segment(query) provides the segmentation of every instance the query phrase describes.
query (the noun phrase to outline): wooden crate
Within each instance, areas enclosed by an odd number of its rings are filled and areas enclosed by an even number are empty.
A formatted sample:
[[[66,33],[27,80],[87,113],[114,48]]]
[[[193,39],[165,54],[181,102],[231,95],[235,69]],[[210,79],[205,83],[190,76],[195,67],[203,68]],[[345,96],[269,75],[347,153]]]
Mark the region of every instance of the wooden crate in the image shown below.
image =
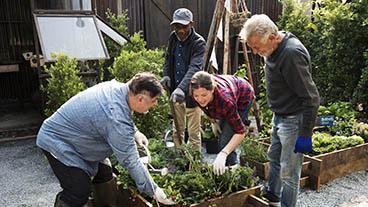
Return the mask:
[[[215,205],[220,207],[235,207],[233,206],[242,207],[267,207],[268,203],[256,196],[260,195],[260,185],[252,188],[235,192],[226,196],[222,196],[205,201],[201,203],[195,204],[190,205],[190,207],[207,207],[211,205]],[[150,207],[154,206],[144,198],[138,194],[134,194],[134,192],[130,190],[124,190],[120,189],[119,192],[119,206],[123,207]]]

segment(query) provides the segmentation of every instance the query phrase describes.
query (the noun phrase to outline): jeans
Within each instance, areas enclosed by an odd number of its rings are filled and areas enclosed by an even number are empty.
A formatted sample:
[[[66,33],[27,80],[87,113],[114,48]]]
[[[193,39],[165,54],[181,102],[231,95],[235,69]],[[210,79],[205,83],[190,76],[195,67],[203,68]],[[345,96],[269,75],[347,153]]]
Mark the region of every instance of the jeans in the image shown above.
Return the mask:
[[[72,207],[80,207],[87,203],[90,194],[92,183],[104,183],[110,181],[113,177],[111,163],[110,165],[104,161],[104,163],[100,162],[98,168],[98,173],[92,179],[86,172],[79,168],[66,166],[47,151],[43,150],[43,152],[47,158],[51,167],[53,171],[60,183],[60,185],[63,190],[56,195],[63,201]]]
[[[228,144],[235,133],[233,130],[233,128],[226,120],[222,119],[221,119],[219,124],[220,126],[221,132],[219,136],[219,147],[221,151],[227,144]],[[224,165],[228,166],[231,166],[240,163],[238,154],[237,150],[232,151],[227,157],[226,164]],[[241,112],[239,112],[239,114],[243,122],[246,123],[246,121],[248,118],[248,113],[250,108],[247,109]]]
[[[303,159],[303,153],[293,153],[302,118],[302,114],[287,116],[273,115],[272,126],[271,145],[268,151],[268,158],[270,162],[270,167],[268,184],[268,188],[267,190],[271,195],[280,199],[282,207],[292,207],[296,205],[299,188],[299,180],[301,175],[301,171]]]

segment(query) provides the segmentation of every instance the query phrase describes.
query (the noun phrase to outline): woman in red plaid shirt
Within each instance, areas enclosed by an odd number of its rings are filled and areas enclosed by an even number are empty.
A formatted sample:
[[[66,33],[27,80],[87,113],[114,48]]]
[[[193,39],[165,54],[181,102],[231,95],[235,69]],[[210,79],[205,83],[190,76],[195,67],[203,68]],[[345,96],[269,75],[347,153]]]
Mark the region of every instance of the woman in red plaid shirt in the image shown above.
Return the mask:
[[[203,71],[201,71],[194,74],[191,80],[190,87],[191,95],[207,116],[216,121],[212,125],[213,133],[219,137],[219,143],[221,150],[218,154],[213,164],[215,174],[220,175],[225,172],[225,166],[232,166],[238,164],[239,162],[237,154],[235,150],[239,145],[248,132],[248,127],[250,123],[248,119],[248,113],[252,105],[254,97],[254,91],[251,85],[244,79],[236,76],[228,75],[213,75]]]

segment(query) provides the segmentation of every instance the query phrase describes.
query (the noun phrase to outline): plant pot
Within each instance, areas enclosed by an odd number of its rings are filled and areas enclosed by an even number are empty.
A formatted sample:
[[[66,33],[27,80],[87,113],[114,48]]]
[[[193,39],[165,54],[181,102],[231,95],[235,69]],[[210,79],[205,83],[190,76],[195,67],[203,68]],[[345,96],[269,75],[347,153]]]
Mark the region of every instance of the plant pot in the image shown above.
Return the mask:
[[[220,149],[219,145],[219,141],[218,139],[214,139],[212,140],[207,140],[205,141],[206,151],[209,154],[215,154],[219,153]]]

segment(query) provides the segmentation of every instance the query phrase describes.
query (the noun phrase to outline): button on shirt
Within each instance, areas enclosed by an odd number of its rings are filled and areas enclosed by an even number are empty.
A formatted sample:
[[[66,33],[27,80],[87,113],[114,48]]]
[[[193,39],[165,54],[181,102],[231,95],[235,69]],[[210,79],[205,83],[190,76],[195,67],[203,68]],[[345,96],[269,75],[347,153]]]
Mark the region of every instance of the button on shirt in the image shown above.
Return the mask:
[[[128,85],[113,80],[99,84],[88,89],[71,98],[55,112],[52,116],[45,120],[37,136],[37,145],[43,149],[49,152],[65,165],[77,167],[82,169],[90,176],[96,175],[98,168],[98,163],[114,153],[122,166],[129,171],[129,173],[135,181],[138,189],[147,193],[153,195],[154,184],[150,180],[149,174],[139,159],[138,153],[134,138],[134,124],[131,115],[132,112],[129,107],[128,100]]]
[[[215,75],[215,80],[217,84],[214,93],[214,99],[206,107],[201,108],[210,118],[219,119],[224,119],[232,126],[235,133],[241,134],[245,132],[245,125],[243,122],[239,113],[243,112],[250,109],[252,103],[254,98],[254,93],[253,89],[249,83],[245,79],[234,76],[226,75]]]
[[[175,88],[178,86],[184,77],[186,73],[188,68],[186,64],[184,59],[184,55],[187,49],[186,43],[185,45],[184,42],[178,41],[177,41],[174,52],[174,76]]]

